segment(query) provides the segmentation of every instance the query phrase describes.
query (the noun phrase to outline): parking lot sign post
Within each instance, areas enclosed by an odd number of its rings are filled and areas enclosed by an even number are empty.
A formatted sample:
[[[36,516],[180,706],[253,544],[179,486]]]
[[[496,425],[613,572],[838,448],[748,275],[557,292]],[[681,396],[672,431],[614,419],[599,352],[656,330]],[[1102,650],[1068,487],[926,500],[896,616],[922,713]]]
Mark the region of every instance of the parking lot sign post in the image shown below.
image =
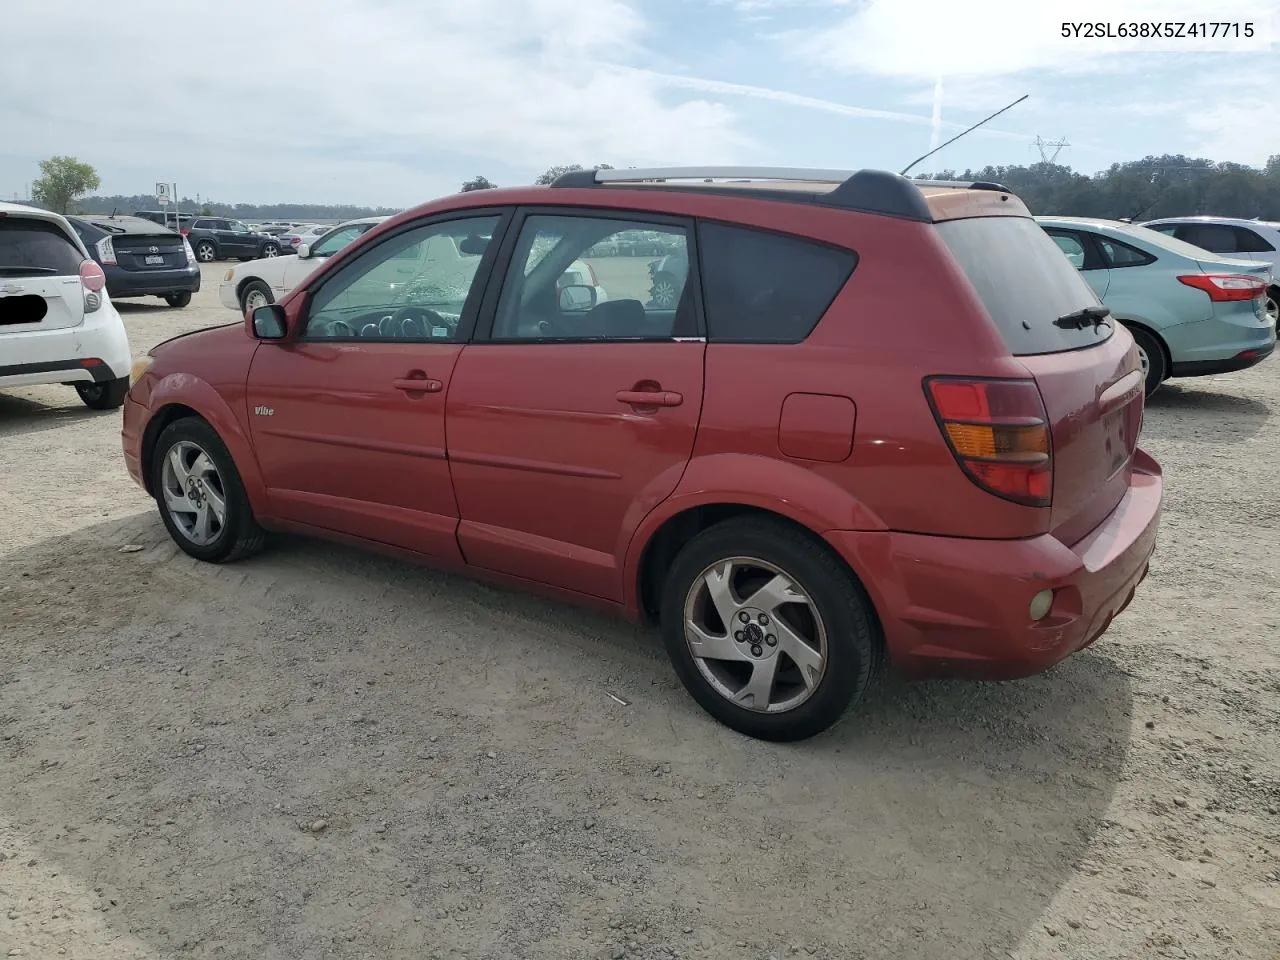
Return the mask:
[[[155,194],[159,205],[166,210],[166,226],[168,221],[167,208],[171,201],[174,203],[174,214],[175,230],[180,226],[180,211],[176,200],[177,196],[176,183],[156,182],[155,187]]]

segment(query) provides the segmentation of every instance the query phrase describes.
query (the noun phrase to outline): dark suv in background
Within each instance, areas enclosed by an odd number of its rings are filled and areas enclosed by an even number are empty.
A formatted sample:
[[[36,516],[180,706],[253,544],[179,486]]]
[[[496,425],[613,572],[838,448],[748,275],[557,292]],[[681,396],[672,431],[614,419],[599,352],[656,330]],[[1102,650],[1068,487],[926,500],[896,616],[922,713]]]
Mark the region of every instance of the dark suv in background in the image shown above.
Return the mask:
[[[210,262],[220,259],[233,259],[248,260],[277,256],[280,249],[278,239],[267,234],[252,231],[240,221],[226,218],[212,217],[196,217],[181,229],[187,238],[199,262]]]
[[[200,289],[201,277],[194,252],[183,236],[148,219],[125,216],[84,215],[67,217],[68,221],[84,243],[90,255],[104,270],[108,294],[114,298],[144,296],[161,296],[171,307],[183,307],[189,304],[193,293]]]

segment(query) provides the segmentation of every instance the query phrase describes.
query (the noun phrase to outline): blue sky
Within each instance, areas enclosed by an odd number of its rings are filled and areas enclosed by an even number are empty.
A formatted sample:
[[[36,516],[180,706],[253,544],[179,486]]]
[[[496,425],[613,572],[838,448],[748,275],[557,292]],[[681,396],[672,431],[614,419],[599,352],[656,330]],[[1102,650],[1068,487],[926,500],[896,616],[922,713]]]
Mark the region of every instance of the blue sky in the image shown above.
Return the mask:
[[[74,0],[47,0],[6,12],[6,55],[0,62],[0,196],[22,195],[40,157],[66,152],[96,165],[106,193],[144,193],[159,179],[177,181],[181,193],[232,201],[346,202],[403,206],[455,190],[462,179],[480,173],[501,184],[522,183],[555,163],[630,165],[720,163],[895,169],[1022,93],[1031,98],[918,169],[1028,163],[1038,158],[1035,136],[1070,141],[1059,160],[1087,173],[1148,154],[1185,153],[1258,165],[1280,150],[1280,0],[973,0],[964,4],[927,0],[349,0],[224,0],[215,7],[155,0],[89,6]],[[1244,21],[1256,23],[1254,41],[1166,41],[1154,48],[1123,40],[1067,41],[1059,34],[1062,21]]]

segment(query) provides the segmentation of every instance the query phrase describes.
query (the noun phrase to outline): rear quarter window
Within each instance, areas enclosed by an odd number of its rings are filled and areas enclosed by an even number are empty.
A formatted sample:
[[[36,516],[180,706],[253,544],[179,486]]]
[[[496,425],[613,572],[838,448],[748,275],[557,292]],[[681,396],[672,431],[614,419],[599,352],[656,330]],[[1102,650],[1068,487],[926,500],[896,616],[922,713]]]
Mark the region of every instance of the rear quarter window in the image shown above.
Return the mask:
[[[699,260],[709,340],[723,342],[798,343],[812,332],[855,268],[858,256],[852,251],[776,233],[715,223],[701,223],[698,228]]]
[[[1013,355],[1037,355],[1083,348],[1107,341],[1115,321],[1073,330],[1056,325],[1055,320],[1099,303],[1096,295],[1054,240],[1033,219],[1003,216],[945,221],[937,225],[938,232],[968,278]]]
[[[0,277],[43,276],[77,276],[84,256],[58,225],[44,221],[17,217],[0,218]]]

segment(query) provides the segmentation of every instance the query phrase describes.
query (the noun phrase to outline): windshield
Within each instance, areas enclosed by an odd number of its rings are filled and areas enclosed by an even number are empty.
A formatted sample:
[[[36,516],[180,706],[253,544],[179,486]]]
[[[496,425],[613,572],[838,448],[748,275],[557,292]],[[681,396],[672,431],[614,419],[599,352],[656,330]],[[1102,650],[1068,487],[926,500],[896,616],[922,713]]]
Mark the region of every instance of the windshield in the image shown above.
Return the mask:
[[[1112,331],[1111,321],[1064,328],[1054,321],[1099,304],[1098,298],[1051,237],[1033,219],[1001,216],[944,221],[936,228],[967,276],[1014,355],[1035,355],[1079,349],[1107,341]]]
[[[368,228],[364,225],[352,225],[334,230],[318,240],[312,250],[312,257],[326,257],[331,256],[342,249]]]

